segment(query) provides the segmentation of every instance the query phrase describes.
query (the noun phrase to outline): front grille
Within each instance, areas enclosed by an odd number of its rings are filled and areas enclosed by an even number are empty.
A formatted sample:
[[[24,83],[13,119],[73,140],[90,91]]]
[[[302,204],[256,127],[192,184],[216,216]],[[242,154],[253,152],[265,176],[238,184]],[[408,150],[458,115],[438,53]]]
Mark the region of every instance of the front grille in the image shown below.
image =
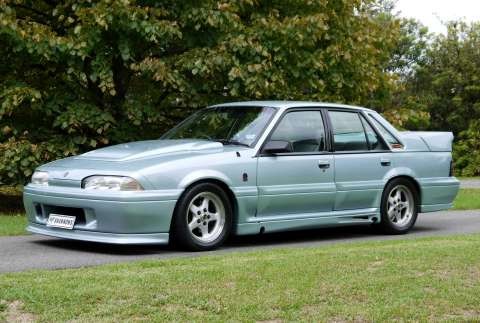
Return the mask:
[[[86,224],[86,220],[85,213],[84,209],[80,208],[67,207],[50,205],[43,205],[42,211],[44,218],[48,218],[49,215],[53,213],[54,214],[66,215],[71,216],[75,216],[76,218],[75,225],[84,225]]]

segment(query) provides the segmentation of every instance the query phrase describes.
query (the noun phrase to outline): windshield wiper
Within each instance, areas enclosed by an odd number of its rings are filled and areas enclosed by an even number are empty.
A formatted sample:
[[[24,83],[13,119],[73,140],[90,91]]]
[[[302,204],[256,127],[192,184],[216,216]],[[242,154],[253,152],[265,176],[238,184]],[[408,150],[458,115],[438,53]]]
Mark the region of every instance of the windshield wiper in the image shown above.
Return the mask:
[[[250,145],[234,140],[221,139],[215,140],[219,142],[220,142],[224,145],[236,145],[241,146],[250,147]]]

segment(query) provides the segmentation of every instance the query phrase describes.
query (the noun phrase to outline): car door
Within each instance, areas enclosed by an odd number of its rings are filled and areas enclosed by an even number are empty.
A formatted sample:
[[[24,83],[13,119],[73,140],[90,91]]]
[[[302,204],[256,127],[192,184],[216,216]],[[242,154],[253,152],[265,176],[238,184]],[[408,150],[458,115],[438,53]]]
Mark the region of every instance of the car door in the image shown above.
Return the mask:
[[[328,115],[332,133],[335,167],[336,200],[334,210],[341,210],[375,208],[380,207],[380,200],[385,182],[385,175],[391,168],[391,152],[383,139],[374,129],[361,112],[349,110],[329,110]]]
[[[327,144],[324,118],[320,109],[312,110],[290,110],[285,113],[272,131],[266,142],[271,140],[280,141],[289,141],[292,152],[286,153],[280,153],[273,156],[260,153],[258,159],[257,182],[259,198],[258,199],[257,216],[265,220],[274,219],[277,215],[284,219],[291,217],[315,216],[311,214],[322,212],[331,211],[335,202],[334,162],[332,154],[327,152]]]

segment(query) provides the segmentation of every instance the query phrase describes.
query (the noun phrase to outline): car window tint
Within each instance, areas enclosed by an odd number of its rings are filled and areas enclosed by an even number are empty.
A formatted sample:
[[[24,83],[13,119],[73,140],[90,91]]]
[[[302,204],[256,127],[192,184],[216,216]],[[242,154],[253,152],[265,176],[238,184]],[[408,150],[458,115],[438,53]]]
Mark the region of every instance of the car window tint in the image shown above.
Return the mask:
[[[364,128],[357,112],[353,112],[333,111],[329,111],[329,114],[333,129],[334,141],[334,147],[336,151],[359,151],[368,150],[368,146]]]
[[[370,118],[377,128],[381,133],[387,142],[388,142],[392,145],[401,145],[401,144],[380,122],[376,120],[373,116],[369,115]]]
[[[367,137],[369,148],[371,150],[385,150],[386,148],[383,142],[382,142],[377,134],[367,121],[363,116],[360,116],[361,120],[363,124]]]
[[[289,142],[294,153],[295,152],[312,152],[325,150],[325,132],[322,117],[320,111],[298,111],[287,113],[280,122],[274,131],[270,139],[271,140],[280,140]]]

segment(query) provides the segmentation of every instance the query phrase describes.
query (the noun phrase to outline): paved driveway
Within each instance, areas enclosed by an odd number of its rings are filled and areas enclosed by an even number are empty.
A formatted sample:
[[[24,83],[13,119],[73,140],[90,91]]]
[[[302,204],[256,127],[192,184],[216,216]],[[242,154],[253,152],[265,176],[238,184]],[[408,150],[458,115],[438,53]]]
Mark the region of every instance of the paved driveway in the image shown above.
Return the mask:
[[[461,188],[471,188],[480,189],[480,179],[462,179],[461,182]]]

